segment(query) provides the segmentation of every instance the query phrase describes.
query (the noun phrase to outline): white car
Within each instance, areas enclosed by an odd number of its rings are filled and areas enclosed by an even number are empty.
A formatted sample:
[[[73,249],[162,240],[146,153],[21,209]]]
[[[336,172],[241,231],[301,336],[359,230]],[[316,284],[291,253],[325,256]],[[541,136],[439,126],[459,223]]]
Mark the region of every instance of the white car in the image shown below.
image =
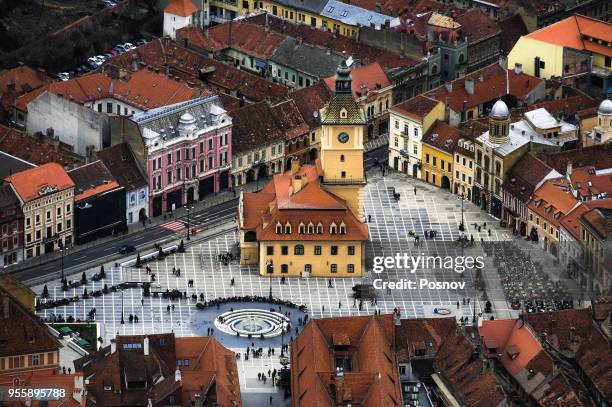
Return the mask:
[[[88,57],[88,62],[89,62],[97,67],[98,67],[103,63],[98,58],[94,57],[90,57],[89,59]]]
[[[70,74],[67,72],[62,72],[57,74],[58,79],[60,79],[62,81],[66,81],[70,79]]]
[[[123,48],[127,51],[129,51],[135,48],[136,48],[133,44],[128,42],[128,43],[123,44]]]

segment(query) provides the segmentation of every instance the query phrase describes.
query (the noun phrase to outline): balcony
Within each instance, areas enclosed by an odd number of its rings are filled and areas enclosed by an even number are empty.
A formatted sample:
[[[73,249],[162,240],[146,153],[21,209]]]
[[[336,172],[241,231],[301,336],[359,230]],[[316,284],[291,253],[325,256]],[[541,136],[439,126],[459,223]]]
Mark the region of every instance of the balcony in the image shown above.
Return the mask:
[[[410,156],[408,151],[403,149],[400,150],[400,155],[404,157],[408,157]]]
[[[364,176],[361,178],[331,178],[323,179],[322,182],[325,185],[365,185],[367,182],[367,178],[364,172]]]

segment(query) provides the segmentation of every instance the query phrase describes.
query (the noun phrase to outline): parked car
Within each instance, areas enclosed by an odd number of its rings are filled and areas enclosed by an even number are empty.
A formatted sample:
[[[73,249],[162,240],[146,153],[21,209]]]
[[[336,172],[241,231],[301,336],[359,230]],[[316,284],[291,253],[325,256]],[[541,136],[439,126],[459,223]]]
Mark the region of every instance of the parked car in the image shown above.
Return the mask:
[[[124,46],[123,44],[119,44],[115,46],[115,49],[120,51],[122,52],[126,52],[127,50]]]
[[[112,7],[116,6],[116,3],[115,3],[110,0],[103,0],[102,4],[106,7]]]
[[[128,254],[133,252],[137,249],[133,246],[129,245],[124,245],[119,248],[119,253],[122,254]]]
[[[109,49],[105,52],[112,55],[113,55],[113,56],[118,54],[118,52],[113,48],[114,49]]]
[[[94,69],[102,65],[103,61],[104,60],[101,60],[95,56],[93,57],[88,58],[88,64],[93,67],[94,67]]]
[[[136,41],[136,45],[139,46],[147,43],[148,41],[145,39],[143,38]]]
[[[134,49],[135,47],[132,43],[126,42],[123,46],[126,51],[128,51]]]
[[[66,81],[70,79],[70,74],[67,72],[61,72],[57,74],[58,79],[62,81]]]

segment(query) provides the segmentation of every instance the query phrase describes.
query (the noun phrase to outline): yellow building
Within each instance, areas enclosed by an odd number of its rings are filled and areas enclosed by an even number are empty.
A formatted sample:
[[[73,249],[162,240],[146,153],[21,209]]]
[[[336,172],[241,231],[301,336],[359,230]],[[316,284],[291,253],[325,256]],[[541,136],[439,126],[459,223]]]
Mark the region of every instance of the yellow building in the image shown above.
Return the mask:
[[[242,0],[238,1],[226,0],[210,0],[210,21],[220,24],[240,16],[243,16],[254,11],[257,2],[252,0]],[[205,7],[207,0],[202,0]]]
[[[508,65],[513,68],[517,63],[522,66],[523,72],[541,78],[548,79],[554,76],[562,78],[565,84],[578,86],[585,83],[589,83],[592,90],[604,94],[609,93],[612,88],[612,24],[592,18],[578,15],[574,15],[556,23],[533,32],[520,38],[514,46],[508,56]]]
[[[366,182],[363,164],[363,129],[366,121],[351,93],[351,81],[350,70],[343,61],[336,75],[335,93],[322,110],[321,141],[321,155],[315,165],[300,166],[297,160],[291,161],[291,170],[282,174],[277,174],[260,192],[241,194],[238,207],[240,231],[241,264],[259,264],[260,275],[281,276],[351,277],[362,275],[364,264],[364,242],[368,240],[368,229],[364,221],[362,190]]]
[[[474,169],[475,145],[473,140],[461,137],[458,141],[454,149],[454,162],[453,166],[454,170],[454,180],[453,193],[459,196],[463,196],[467,200],[472,200],[471,193],[473,185]]]
[[[12,296],[31,312],[35,313],[36,298],[36,294],[29,288],[12,277],[7,272],[0,271],[0,289],[3,289]]]
[[[453,151],[457,143],[459,136],[458,130],[442,121],[437,120],[423,136],[422,147],[422,159],[421,179],[426,182],[444,189],[451,189],[453,174]]]

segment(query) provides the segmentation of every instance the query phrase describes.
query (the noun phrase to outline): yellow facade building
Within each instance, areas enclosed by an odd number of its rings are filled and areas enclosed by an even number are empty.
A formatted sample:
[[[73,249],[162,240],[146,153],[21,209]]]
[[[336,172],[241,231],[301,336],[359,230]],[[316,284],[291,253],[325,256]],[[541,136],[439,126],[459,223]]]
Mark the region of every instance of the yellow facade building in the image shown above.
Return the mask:
[[[241,194],[238,210],[240,229],[241,264],[257,264],[261,275],[280,277],[285,276],[353,277],[362,275],[364,264],[364,244],[369,234],[363,208],[363,188],[366,183],[363,161],[363,143],[365,119],[357,103],[352,97],[350,70],[343,61],[336,75],[335,93],[321,111],[321,152],[316,164],[300,166],[298,160],[291,161],[291,170],[277,175],[259,192]]]
[[[459,135],[458,130],[442,121],[437,120],[423,136],[422,145],[422,162],[421,179],[426,182],[441,188],[450,190],[453,182],[453,151],[456,145]]]

